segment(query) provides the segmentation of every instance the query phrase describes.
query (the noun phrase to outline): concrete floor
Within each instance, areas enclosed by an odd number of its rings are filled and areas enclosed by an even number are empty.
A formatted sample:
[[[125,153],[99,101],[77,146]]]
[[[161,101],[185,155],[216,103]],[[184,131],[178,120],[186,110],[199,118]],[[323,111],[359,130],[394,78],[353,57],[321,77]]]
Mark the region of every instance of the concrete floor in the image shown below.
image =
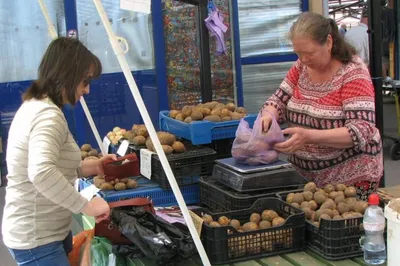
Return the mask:
[[[400,161],[392,161],[389,156],[389,151],[392,141],[388,140],[385,140],[385,168],[386,186],[391,186],[400,184],[400,174],[399,176],[400,168]],[[397,130],[396,111],[394,103],[389,103],[384,105],[385,122],[385,134],[389,135],[398,136]],[[2,236],[0,231],[0,256],[1,260],[0,265],[3,266],[14,266],[16,265],[12,258],[7,249],[4,245],[2,241]],[[1,219],[3,215],[4,198],[5,194],[5,189],[0,187],[0,225],[1,223]]]

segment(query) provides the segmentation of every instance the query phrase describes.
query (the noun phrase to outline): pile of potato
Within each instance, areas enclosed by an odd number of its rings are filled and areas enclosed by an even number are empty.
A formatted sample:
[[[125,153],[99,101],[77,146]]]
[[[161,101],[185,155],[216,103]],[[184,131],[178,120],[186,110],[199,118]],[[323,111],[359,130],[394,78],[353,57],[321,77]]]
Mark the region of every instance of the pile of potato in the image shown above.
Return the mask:
[[[169,116],[174,119],[187,123],[191,123],[193,121],[207,121],[218,122],[235,120],[239,120],[247,115],[247,111],[242,107],[236,107],[236,105],[232,103],[225,104],[212,101],[213,102],[203,103],[196,106],[185,106],[180,110],[170,110]]]
[[[104,179],[104,176],[95,176],[93,180],[94,181],[94,185],[99,189],[104,191],[111,190],[115,190],[119,191],[129,189],[133,189],[137,188],[138,185],[136,181],[132,179],[126,178],[120,179],[116,179],[112,181],[108,182]]]
[[[101,158],[102,155],[95,149],[94,150],[90,144],[85,144],[81,146],[81,159],[84,160],[89,160],[93,159],[95,160]]]
[[[352,186],[348,186],[341,184],[333,185],[329,184],[322,188],[317,188],[316,183],[310,182],[304,186],[304,191],[299,193],[291,193],[287,195],[286,200],[291,205],[304,211],[307,220],[311,222],[318,227],[321,219],[332,220],[338,220],[352,218],[362,217],[365,211],[368,206],[367,202],[356,199],[356,188]]]
[[[126,129],[122,129],[119,127],[114,127],[113,130],[107,133],[107,136],[111,143],[111,144],[115,145],[118,144],[119,140],[123,138],[123,136],[126,132]]]
[[[211,215],[206,214],[202,216],[203,222],[211,227],[231,226],[239,232],[244,232],[270,228],[272,227],[279,226],[283,225],[285,223],[285,219],[279,216],[278,213],[273,210],[264,210],[261,214],[257,213],[252,213],[249,218],[249,222],[245,222],[242,226],[239,220],[235,219],[229,219],[228,217],[224,216],[219,217],[217,221],[214,221]]]
[[[161,131],[156,133],[164,151],[167,155],[174,153],[182,153],[186,151],[186,148],[182,142],[176,140],[176,136],[170,133]],[[148,138],[145,143],[147,148],[151,151],[155,152],[155,149],[151,139],[149,138]]]

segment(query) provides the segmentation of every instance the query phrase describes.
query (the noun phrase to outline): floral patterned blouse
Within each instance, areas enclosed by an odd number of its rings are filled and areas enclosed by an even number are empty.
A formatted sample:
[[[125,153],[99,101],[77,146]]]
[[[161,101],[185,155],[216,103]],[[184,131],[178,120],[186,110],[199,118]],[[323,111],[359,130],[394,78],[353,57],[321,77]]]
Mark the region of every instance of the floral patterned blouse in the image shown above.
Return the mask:
[[[312,83],[308,74],[307,67],[298,60],[290,70],[279,88],[266,102],[263,106],[270,105],[274,106],[278,109],[280,123],[286,122],[289,127],[300,127],[320,130],[347,127],[354,144],[353,148],[341,149],[328,147],[321,145],[308,144],[302,149],[292,154],[288,158],[298,172],[305,177],[313,181],[320,187],[325,185],[342,183],[347,185],[362,184],[377,184],[383,175],[383,161],[381,136],[375,125],[375,113],[374,90],[368,70],[359,57],[354,57],[353,62],[343,65],[329,81],[320,83]]]

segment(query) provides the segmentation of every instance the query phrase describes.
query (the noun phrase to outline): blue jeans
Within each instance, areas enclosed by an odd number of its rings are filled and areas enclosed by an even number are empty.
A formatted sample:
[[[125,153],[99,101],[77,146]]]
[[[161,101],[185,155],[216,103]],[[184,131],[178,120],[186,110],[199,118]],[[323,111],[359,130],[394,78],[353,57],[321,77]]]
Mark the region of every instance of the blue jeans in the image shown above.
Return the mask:
[[[58,241],[54,242],[31,249],[24,250],[16,249],[9,249],[10,252],[16,262],[17,262],[18,266],[70,266],[67,255],[72,249],[72,233],[70,233],[64,241]]]

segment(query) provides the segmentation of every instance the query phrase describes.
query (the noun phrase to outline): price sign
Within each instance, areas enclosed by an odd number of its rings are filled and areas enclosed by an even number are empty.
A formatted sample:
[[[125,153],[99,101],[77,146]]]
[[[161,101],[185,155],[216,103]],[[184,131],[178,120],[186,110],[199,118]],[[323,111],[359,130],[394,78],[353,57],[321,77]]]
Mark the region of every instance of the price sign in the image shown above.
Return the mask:
[[[117,154],[121,156],[125,156],[129,146],[129,141],[127,140],[123,140],[119,147],[117,151]]]
[[[152,154],[154,154],[154,153],[147,149],[141,149],[140,152],[140,171],[141,175],[145,176],[146,178],[151,179],[151,164]]]
[[[111,144],[111,143],[107,136],[106,135],[103,139],[103,145],[106,152],[108,153],[109,149],[109,147]]]

